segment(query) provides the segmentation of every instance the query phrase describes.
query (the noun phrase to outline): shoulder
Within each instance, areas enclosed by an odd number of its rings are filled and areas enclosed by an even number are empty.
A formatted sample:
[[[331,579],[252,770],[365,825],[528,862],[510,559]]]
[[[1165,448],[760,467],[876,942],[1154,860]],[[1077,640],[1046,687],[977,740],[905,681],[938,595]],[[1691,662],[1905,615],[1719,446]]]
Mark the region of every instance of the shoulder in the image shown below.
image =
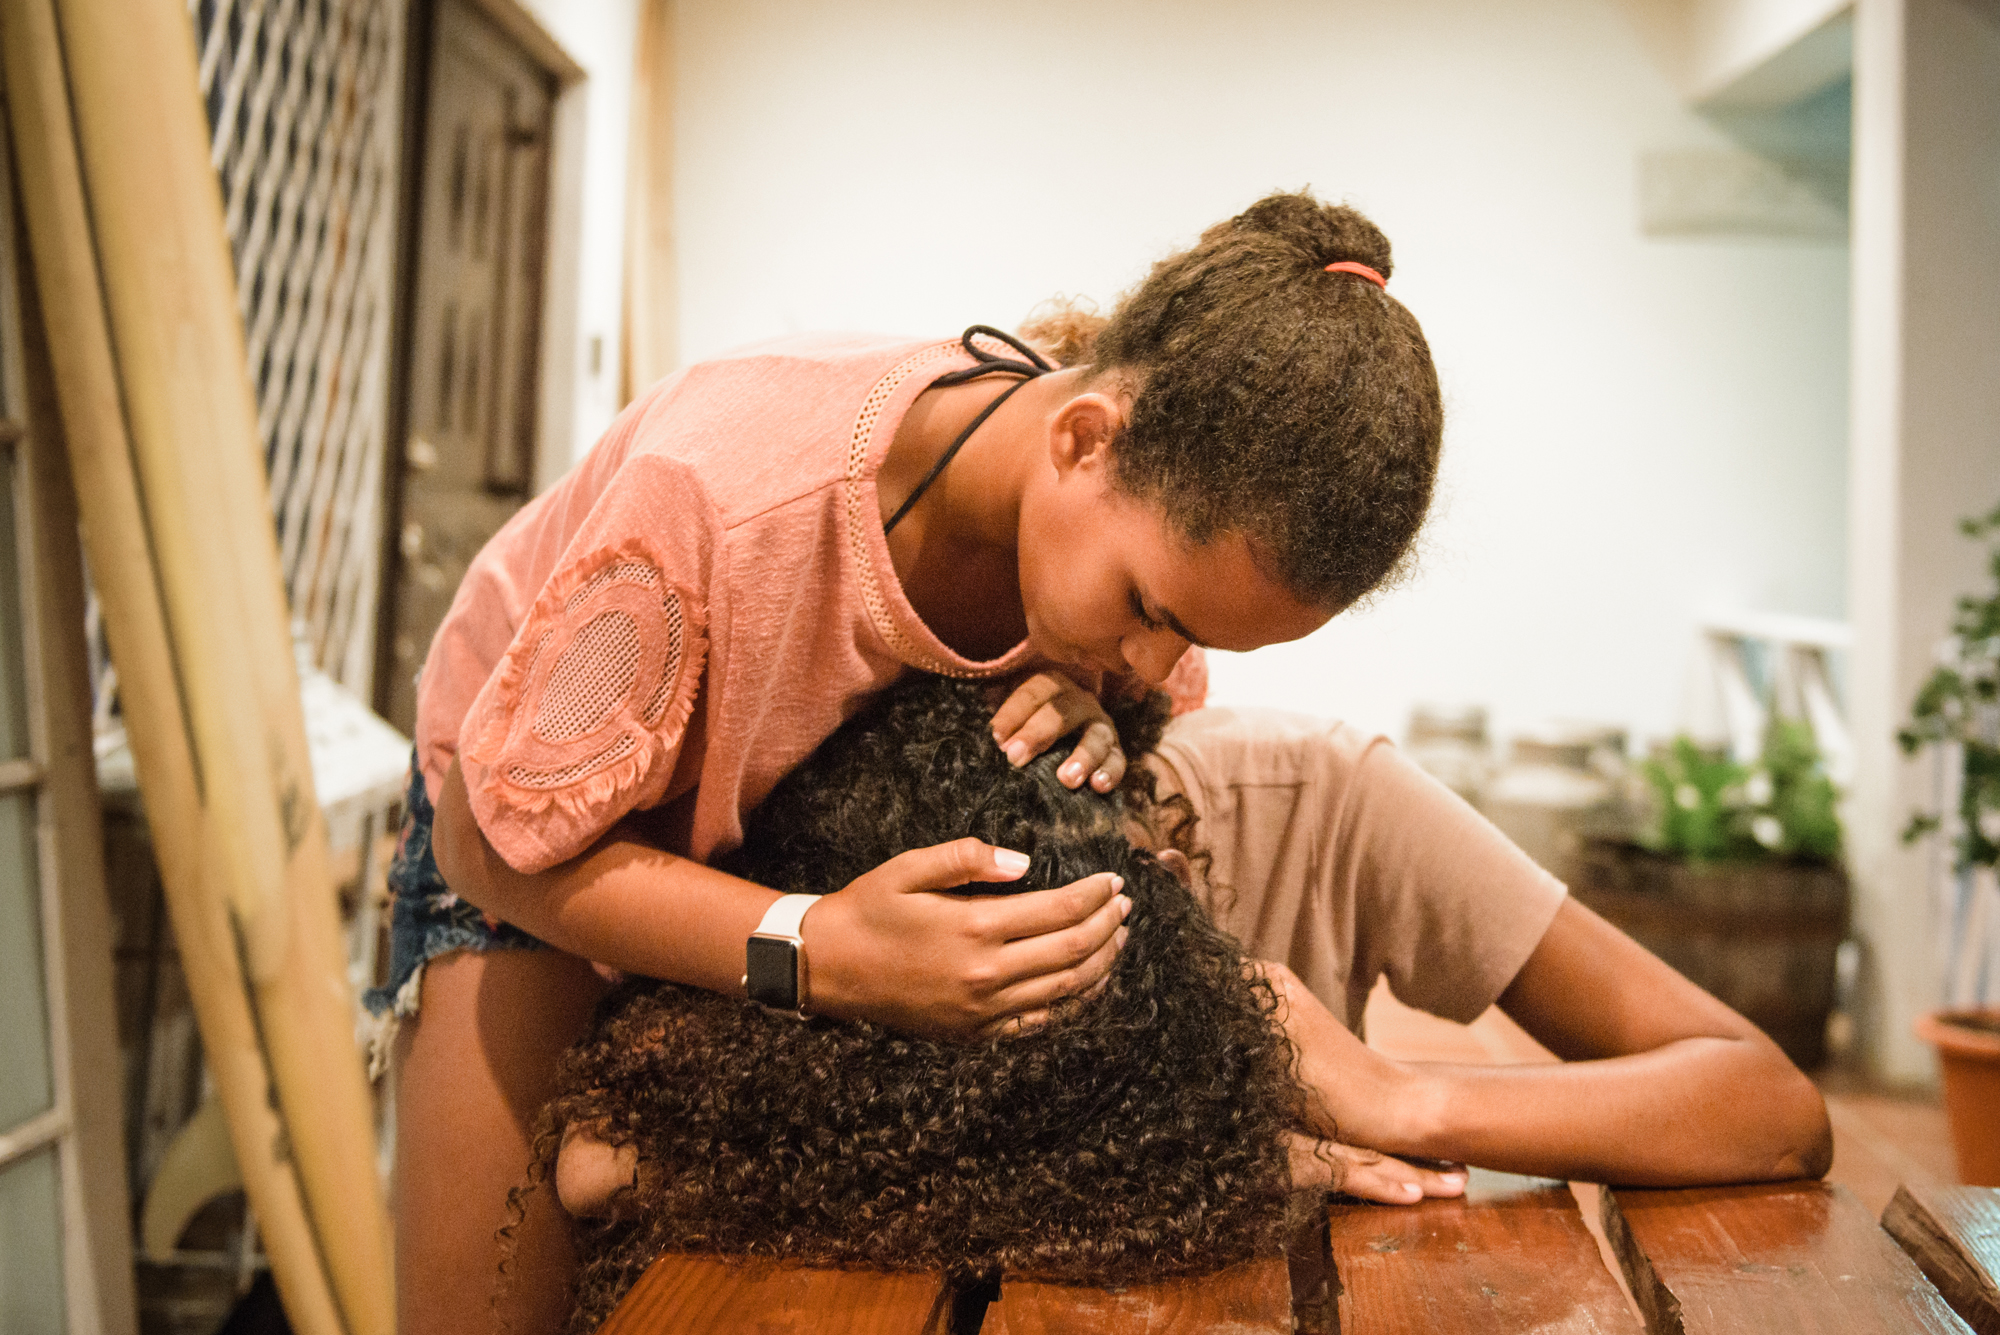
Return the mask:
[[[949,345],[948,340],[854,333],[793,334],[756,343],[689,367],[649,389],[631,409],[630,457],[652,456],[675,461],[699,479],[726,527],[846,478],[858,439],[863,439],[873,419],[868,410],[882,384],[904,363]]]
[[[1169,783],[1212,809],[1252,790],[1289,793],[1318,812],[1326,830],[1400,841],[1404,833],[1421,829],[1434,834],[1469,823],[1485,824],[1464,802],[1421,769],[1388,736],[1341,721],[1272,709],[1209,706],[1172,719],[1156,750],[1173,775]]]
[[[836,374],[859,370],[865,373],[867,365],[893,361],[896,355],[955,340],[940,336],[929,337],[865,331],[814,331],[780,335],[743,344],[694,365],[701,368],[723,368],[742,363],[788,363],[800,368],[823,367]]]
[[[1178,715],[1169,725],[1158,749],[1179,767],[1227,777],[1238,783],[1297,783],[1303,773],[1351,772],[1379,754],[1383,760],[1396,754],[1390,739],[1341,721],[1273,709],[1208,706]]]
[[[683,368],[642,391],[628,410],[636,448],[660,449],[723,421],[742,425],[818,419],[824,414],[853,413],[878,381],[906,358],[945,344],[943,339],[860,333],[793,334],[752,343]]]

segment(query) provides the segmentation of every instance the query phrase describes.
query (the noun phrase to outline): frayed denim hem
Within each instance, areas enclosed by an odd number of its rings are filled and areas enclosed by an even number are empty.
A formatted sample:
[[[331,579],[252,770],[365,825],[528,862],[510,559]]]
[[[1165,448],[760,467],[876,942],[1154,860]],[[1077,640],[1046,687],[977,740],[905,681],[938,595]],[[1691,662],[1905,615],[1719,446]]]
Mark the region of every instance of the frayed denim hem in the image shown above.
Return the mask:
[[[546,943],[507,923],[494,921],[450,890],[438,869],[432,851],[433,809],[413,753],[405,821],[387,879],[393,898],[390,934],[390,966],[387,984],[366,990],[361,1000],[374,1021],[368,1039],[371,1078],[385,1070],[400,1021],[419,1013],[423,970],[430,960],[461,950],[551,949]]]

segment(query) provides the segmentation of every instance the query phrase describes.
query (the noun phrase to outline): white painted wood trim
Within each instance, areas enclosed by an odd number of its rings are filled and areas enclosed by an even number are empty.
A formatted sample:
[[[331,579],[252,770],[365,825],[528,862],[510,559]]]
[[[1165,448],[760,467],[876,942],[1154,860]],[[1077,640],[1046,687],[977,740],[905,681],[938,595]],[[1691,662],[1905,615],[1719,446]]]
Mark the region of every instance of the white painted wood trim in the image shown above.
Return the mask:
[[[71,1131],[71,1123],[66,1109],[56,1106],[8,1131],[0,1132],[0,1171],[29,1155],[61,1141]]]

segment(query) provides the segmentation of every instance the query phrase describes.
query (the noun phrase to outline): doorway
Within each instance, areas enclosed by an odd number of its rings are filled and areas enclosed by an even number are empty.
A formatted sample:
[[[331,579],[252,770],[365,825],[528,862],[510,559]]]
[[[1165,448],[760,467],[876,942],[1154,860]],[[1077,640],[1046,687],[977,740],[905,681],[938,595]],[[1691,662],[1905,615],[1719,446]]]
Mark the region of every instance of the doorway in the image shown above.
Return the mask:
[[[401,374],[392,413],[390,517],[376,693],[378,711],[405,734],[414,730],[416,672],[472,558],[532,493],[538,445],[539,363],[548,213],[550,143],[558,78],[472,0],[435,0],[428,12],[428,41],[411,45],[424,61],[415,132]]]

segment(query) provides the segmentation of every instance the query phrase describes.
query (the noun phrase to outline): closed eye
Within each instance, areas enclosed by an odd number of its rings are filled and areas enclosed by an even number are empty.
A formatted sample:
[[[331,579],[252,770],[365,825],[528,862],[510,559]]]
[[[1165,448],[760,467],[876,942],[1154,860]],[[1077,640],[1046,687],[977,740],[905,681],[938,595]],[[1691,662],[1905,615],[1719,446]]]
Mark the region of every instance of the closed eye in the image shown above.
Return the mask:
[[[1140,593],[1135,588],[1130,595],[1130,606],[1135,617],[1146,630],[1151,631],[1163,628],[1163,623],[1149,614],[1146,610]]]

